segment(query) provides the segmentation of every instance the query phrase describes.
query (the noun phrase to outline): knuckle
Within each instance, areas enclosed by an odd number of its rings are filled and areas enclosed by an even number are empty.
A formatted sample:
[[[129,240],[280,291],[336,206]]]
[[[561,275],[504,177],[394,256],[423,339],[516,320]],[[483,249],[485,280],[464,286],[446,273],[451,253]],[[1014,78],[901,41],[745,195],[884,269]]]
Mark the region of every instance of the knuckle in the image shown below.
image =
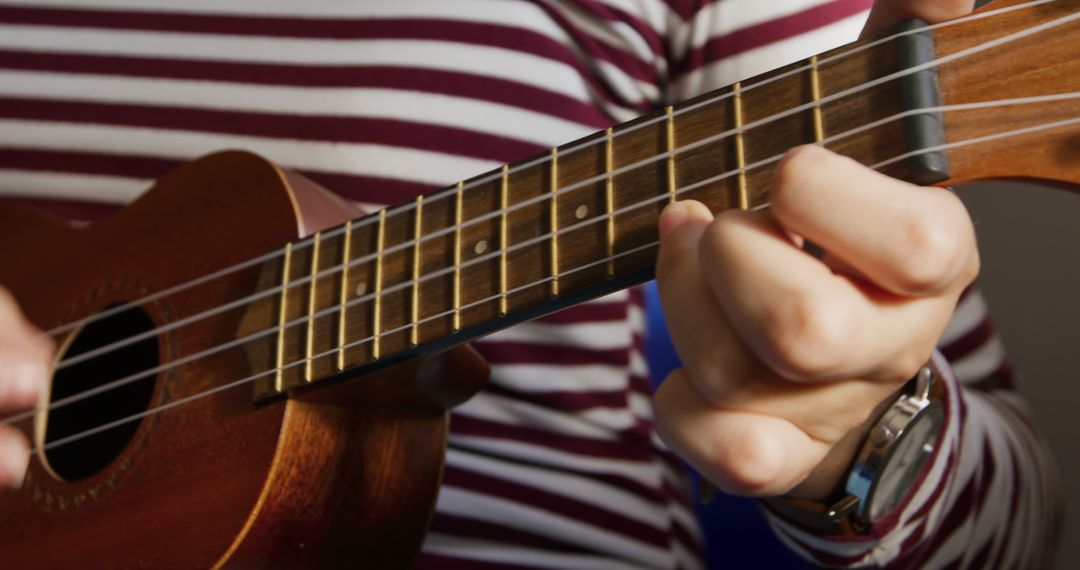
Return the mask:
[[[843,361],[845,351],[851,340],[852,328],[851,322],[835,303],[830,303],[826,296],[803,290],[792,294],[783,303],[779,304],[771,320],[768,337],[769,347],[775,359],[774,364],[780,373],[791,380],[814,380],[829,376]]]
[[[783,474],[784,468],[784,454],[774,439],[757,430],[747,429],[731,437],[723,438],[724,446],[715,450],[715,456],[711,461],[713,468],[726,482],[725,488],[739,494],[754,496],[764,496],[776,493],[774,487]]]
[[[905,219],[902,233],[904,246],[901,250],[901,258],[897,264],[899,285],[908,291],[917,292],[935,292],[951,284],[954,279],[972,271],[971,255],[973,241],[969,237],[961,218],[957,214],[955,204],[947,207],[925,208]]]

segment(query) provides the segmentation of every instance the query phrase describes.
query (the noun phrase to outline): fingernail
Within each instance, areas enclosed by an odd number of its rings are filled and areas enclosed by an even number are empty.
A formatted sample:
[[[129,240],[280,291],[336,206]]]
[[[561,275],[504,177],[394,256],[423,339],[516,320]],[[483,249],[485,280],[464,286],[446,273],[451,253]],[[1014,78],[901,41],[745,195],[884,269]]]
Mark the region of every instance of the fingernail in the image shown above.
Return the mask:
[[[659,230],[660,238],[663,239],[674,230],[685,223],[690,218],[690,205],[678,202],[666,206],[661,215],[659,221]]]
[[[13,440],[9,439],[6,445],[3,446],[2,455],[0,455],[4,470],[8,473],[10,483],[12,487],[16,488],[20,487],[25,477],[30,457],[29,450],[23,445]]]

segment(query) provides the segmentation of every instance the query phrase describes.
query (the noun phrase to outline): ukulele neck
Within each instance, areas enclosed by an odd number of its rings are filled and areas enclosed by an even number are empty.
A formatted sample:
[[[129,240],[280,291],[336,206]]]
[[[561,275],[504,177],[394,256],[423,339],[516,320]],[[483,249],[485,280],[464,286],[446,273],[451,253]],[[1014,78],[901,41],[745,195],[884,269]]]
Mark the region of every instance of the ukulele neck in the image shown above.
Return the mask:
[[[288,245],[283,255],[268,262],[264,272],[276,276],[274,294],[263,299],[277,317],[278,333],[263,340],[274,374],[259,385],[257,397],[272,397],[324,378],[369,369],[462,342],[646,280],[652,277],[658,244],[657,223],[660,211],[671,202],[693,198],[717,212],[732,208],[749,209],[767,206],[774,166],[788,149],[799,144],[820,144],[894,177],[925,185],[951,179],[947,104],[956,97],[938,87],[976,60],[984,71],[1025,43],[1024,29],[1075,12],[1076,1],[1061,0],[1008,19],[988,17],[932,30],[913,22],[885,40],[864,41],[834,50],[656,112],[368,216]],[[969,37],[1007,38],[1021,35],[980,52]],[[1075,70],[1052,91],[1080,91]],[[1057,28],[1076,36],[1075,22]]]

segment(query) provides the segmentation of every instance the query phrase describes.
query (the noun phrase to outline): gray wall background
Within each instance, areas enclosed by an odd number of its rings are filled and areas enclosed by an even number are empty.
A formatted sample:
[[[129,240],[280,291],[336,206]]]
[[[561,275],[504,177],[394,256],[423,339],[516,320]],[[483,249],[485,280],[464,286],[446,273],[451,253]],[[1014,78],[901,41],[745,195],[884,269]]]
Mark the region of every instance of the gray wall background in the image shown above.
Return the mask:
[[[1063,541],[1056,566],[1060,570],[1080,568],[1080,462],[1076,440],[1080,432],[1080,187],[1075,194],[1045,187],[996,183],[969,185],[958,190],[976,224],[983,264],[980,282],[1012,361],[1021,373],[1020,387],[1032,408],[1034,422],[1050,445],[1058,465],[1065,492],[1066,518]]]

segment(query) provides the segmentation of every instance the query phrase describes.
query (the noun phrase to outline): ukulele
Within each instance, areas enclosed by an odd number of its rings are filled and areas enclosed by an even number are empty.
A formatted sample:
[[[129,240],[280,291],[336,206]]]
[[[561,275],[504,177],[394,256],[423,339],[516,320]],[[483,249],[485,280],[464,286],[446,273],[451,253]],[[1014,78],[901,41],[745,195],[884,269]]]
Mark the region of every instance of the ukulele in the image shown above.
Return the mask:
[[[983,178],[1033,178],[1075,186],[1080,177],[1080,0],[1005,0],[947,24],[909,23],[889,36],[851,44],[654,113],[368,216],[311,182],[249,153],[224,151],[177,168],[128,208],[93,226],[77,228],[11,205],[0,205],[0,223],[9,236],[0,243],[0,282],[9,287],[30,319],[60,340],[51,388],[38,409],[4,419],[31,437],[35,451],[22,489],[0,491],[0,557],[6,567],[214,567],[407,566],[420,545],[438,493],[450,409],[479,390],[487,375],[486,365],[466,342],[481,335],[648,279],[653,272],[659,211],[672,200],[698,199],[714,210],[767,207],[774,163],[794,144],[818,143],[897,178],[923,184],[956,184]]]

